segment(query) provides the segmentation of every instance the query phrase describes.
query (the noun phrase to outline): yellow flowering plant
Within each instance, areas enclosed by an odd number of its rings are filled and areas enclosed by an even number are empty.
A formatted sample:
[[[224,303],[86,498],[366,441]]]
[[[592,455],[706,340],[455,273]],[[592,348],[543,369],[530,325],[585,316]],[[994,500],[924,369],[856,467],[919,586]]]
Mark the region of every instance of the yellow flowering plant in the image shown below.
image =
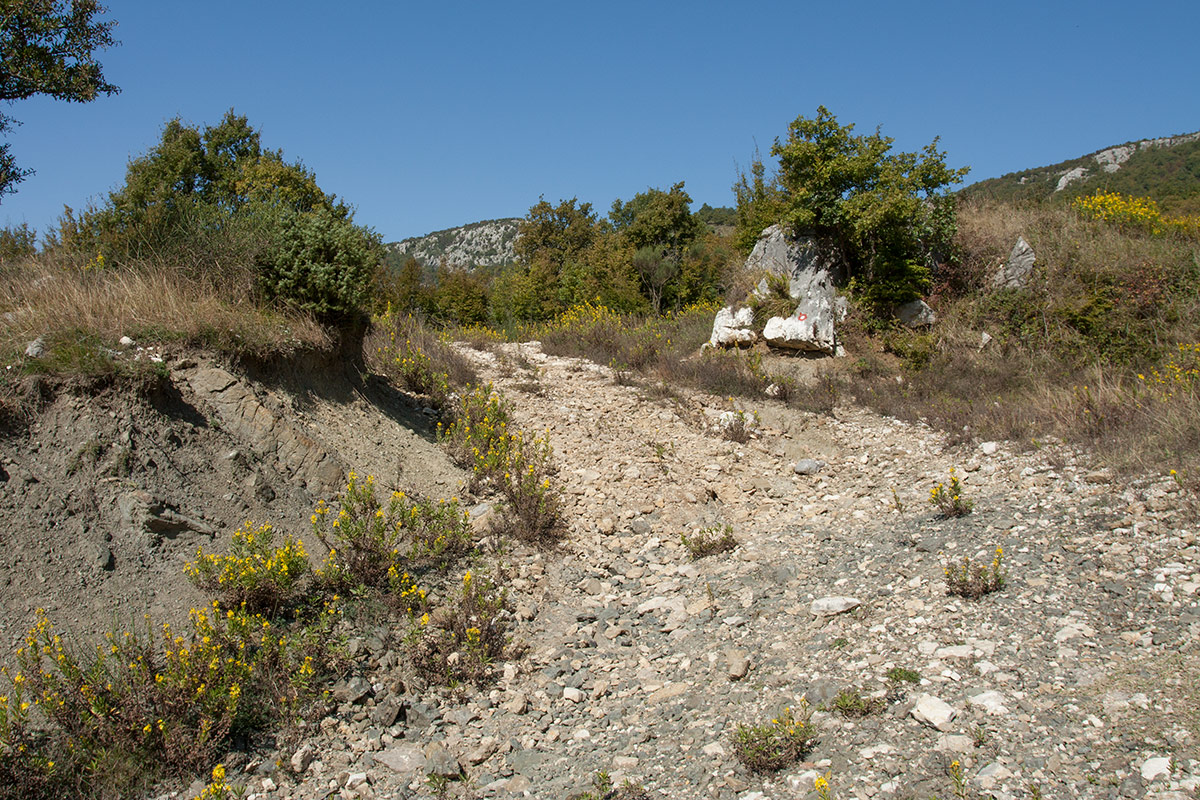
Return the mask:
[[[3,671],[10,688],[0,696],[0,762],[3,773],[20,776],[25,796],[63,796],[73,791],[37,791],[29,781],[61,782],[66,788],[102,784],[123,794],[124,782],[167,773],[186,773],[207,768],[233,736],[246,734],[276,721],[313,696],[316,679],[330,668],[333,657],[329,625],[324,618],[314,626],[272,620],[241,607],[227,608],[218,603],[192,610],[186,630],[178,633],[165,623],[157,631],[147,615],[143,626],[107,632],[95,646],[70,644],[41,611],[16,654],[14,671]]]
[[[753,725],[739,724],[733,733],[732,742],[735,757],[750,770],[757,772],[773,772],[795,763],[811,750],[816,740],[816,728],[810,723],[811,711],[807,703],[802,700],[798,708],[786,707],[781,714],[764,725]]]
[[[1002,546],[996,546],[991,563],[970,560],[970,556],[964,556],[960,562],[949,562],[942,568],[949,593],[971,599],[976,599],[986,594],[1000,590],[1005,586],[1007,575],[1003,565],[1004,553]]]
[[[963,485],[954,468],[949,469],[949,480],[945,483],[938,483],[930,492],[930,502],[944,517],[960,517],[970,513],[974,507],[973,501],[964,497]]]
[[[205,552],[198,547],[196,560],[185,564],[185,573],[197,587],[219,595],[227,605],[245,605],[252,610],[271,613],[295,603],[301,590],[301,582],[311,571],[311,565],[302,542],[288,534],[280,547],[274,547],[274,530],[270,524],[255,525],[248,521],[233,533],[228,556]]]
[[[466,552],[472,543],[469,516],[456,499],[435,501],[412,497],[401,491],[392,492],[385,502],[377,497],[375,477],[367,476],[364,480],[351,471],[345,488],[335,501],[336,514],[330,505],[320,503],[312,517],[314,535],[329,548],[329,554],[317,573],[319,583],[336,588],[384,588],[402,592],[408,588],[401,577],[414,569],[435,563],[446,563]]]
[[[462,682],[480,683],[490,672],[490,664],[503,657],[508,641],[507,636],[511,615],[508,609],[507,594],[494,578],[488,575],[468,570],[463,576],[458,594],[439,613],[420,617],[410,616],[409,655],[416,671],[432,682],[451,684]]]

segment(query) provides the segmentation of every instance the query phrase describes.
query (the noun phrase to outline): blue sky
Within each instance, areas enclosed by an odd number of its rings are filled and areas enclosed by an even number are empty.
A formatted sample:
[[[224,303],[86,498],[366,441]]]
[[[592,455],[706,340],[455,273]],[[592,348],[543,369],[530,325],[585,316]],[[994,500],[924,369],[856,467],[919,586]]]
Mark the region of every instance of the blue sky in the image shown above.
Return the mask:
[[[261,131],[264,144],[313,169],[321,185],[357,207],[356,218],[392,241],[482,219],[523,215],[536,200],[578,197],[605,213],[614,199],[683,181],[696,204],[733,205],[731,184],[758,147],[765,153],[794,117],[813,115],[819,104],[866,132],[879,126],[902,150],[917,150],[939,135],[950,166],[971,166],[968,182],[1058,161],[1126,141],[1200,130],[1200,66],[1195,39],[1200,22],[1198,0],[1097,1],[769,2],[377,2],[110,0],[108,18],[117,20],[119,46],[100,54],[107,78],[123,92],[85,105],[34,98],[4,109],[24,124],[7,136],[19,165],[38,171],[0,203],[0,224],[27,223],[41,231],[53,225],[65,204],[79,209],[122,183],[127,162],[155,144],[164,123],[176,115],[193,124],[215,124],[231,106]]]

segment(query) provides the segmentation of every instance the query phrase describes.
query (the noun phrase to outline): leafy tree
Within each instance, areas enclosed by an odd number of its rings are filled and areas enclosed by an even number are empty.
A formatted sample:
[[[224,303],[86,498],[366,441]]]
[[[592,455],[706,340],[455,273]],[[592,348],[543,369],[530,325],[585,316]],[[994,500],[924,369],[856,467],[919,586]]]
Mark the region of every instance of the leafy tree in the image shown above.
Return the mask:
[[[714,228],[718,226],[735,226],[737,219],[736,209],[729,207],[712,207],[705,202],[693,215],[700,222]]]
[[[93,0],[0,0],[0,100],[10,103],[37,95],[43,95],[72,102],[90,102],[101,94],[110,95],[120,91],[105,80],[94,53],[113,45],[111,32],[116,23],[96,19],[106,11]],[[32,173],[17,166],[5,142],[0,147],[0,197],[15,190],[15,185]],[[17,121],[0,113],[0,134]]]
[[[550,264],[555,274],[568,260],[578,257],[593,241],[599,231],[597,219],[590,203],[579,203],[576,197],[562,201],[555,207],[542,198],[532,207],[518,226],[518,238],[514,245],[514,252],[519,259],[530,265],[539,262]]]
[[[809,231],[830,242],[839,252],[852,277],[852,288],[876,316],[888,313],[893,305],[922,296],[937,261],[951,258],[955,227],[954,198],[946,189],[961,180],[968,170],[947,168],[944,153],[937,150],[937,138],[919,153],[891,153],[892,139],[881,134],[855,135],[853,124],[844,126],[822,105],[813,119],[799,117],[789,125],[787,141],[776,140],[770,152],[779,160],[778,175],[768,184],[760,160],[755,160],[752,183],[742,176],[735,188],[739,198],[739,243],[744,245],[750,235],[749,223],[758,224],[770,214],[794,231]]]
[[[693,216],[690,210],[691,199],[681,182],[672,186],[669,191],[653,188],[636,195],[627,203],[615,201],[609,216],[615,231],[627,240],[635,251],[631,264],[640,280],[643,293],[649,300],[656,314],[662,311],[664,298],[678,288],[677,284],[681,275],[684,251],[700,233],[702,226]]]
[[[614,201],[609,217],[615,230],[624,235],[635,248],[652,247],[667,251],[676,256],[696,237],[701,227],[690,212],[691,198],[684,189],[684,182],[678,182],[669,191],[653,188],[636,195],[627,204],[619,200]]]
[[[751,164],[750,179],[742,172],[733,188],[736,199],[734,243],[738,250],[748,256],[764,229],[779,222],[783,212],[783,191],[776,181],[766,179],[766,168],[757,149]]]
[[[463,269],[441,268],[438,273],[434,298],[437,316],[443,321],[466,325],[480,324],[487,320],[488,302],[488,295],[483,279],[474,273]]]
[[[500,299],[515,304],[512,311],[501,309],[502,319],[515,312],[518,319],[545,319],[554,315],[563,305],[559,292],[562,274],[567,265],[585,262],[584,254],[603,231],[590,203],[579,203],[576,197],[562,201],[555,207],[542,198],[529,211],[518,227],[518,237],[514,245],[514,251],[519,260],[518,264],[502,283]]]

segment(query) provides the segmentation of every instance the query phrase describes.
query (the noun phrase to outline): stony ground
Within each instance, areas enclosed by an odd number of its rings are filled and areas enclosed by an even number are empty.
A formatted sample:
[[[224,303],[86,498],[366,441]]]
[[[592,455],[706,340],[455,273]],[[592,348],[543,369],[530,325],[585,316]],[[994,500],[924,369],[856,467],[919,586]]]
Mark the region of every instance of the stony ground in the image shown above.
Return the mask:
[[[1194,797],[1200,782],[1200,707],[1197,696],[1200,569],[1195,513],[1170,478],[1119,483],[1082,454],[1053,443],[947,448],[941,434],[846,406],[825,418],[756,403],[762,426],[745,444],[723,438],[718,419],[730,401],[619,385],[610,370],[582,361],[544,356],[534,344],[488,352],[466,351],[513,401],[522,427],[548,432],[559,461],[571,533],[558,551],[508,553],[521,654],[497,666],[493,685],[456,694],[425,690],[401,667],[399,632],[383,626],[350,642],[357,670],[338,687],[335,713],[309,728],[300,744],[229,764],[254,798],[567,797],[587,789],[598,770],[645,787],[651,798],[805,798],[824,774],[838,798],[1019,797]],[[807,706],[820,737],[803,761],[773,774],[751,773],[734,758],[733,731]],[[988,562],[1002,546],[1008,585],[975,601],[947,595],[943,565],[967,557]],[[928,503],[929,490],[956,467],[976,511],[956,520],[939,517]],[[693,562],[679,535],[715,525],[731,525],[738,548]],[[871,713],[847,718],[832,705],[840,691],[859,691]],[[793,465],[805,458],[825,462],[814,474],[797,474]],[[894,667],[916,672],[916,684],[887,678]],[[967,782],[956,791],[950,772],[955,760]],[[461,778],[444,785],[432,773]]]

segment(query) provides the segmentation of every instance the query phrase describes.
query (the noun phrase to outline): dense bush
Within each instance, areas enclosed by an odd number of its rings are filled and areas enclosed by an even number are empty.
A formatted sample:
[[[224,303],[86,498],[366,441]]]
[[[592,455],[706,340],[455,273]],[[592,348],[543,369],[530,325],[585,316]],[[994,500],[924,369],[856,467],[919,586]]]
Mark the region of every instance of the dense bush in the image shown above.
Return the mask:
[[[309,212],[283,211],[277,233],[255,260],[258,287],[264,298],[283,302],[313,314],[320,319],[333,323],[345,323],[359,317],[373,297],[375,275],[381,262],[381,243],[377,235],[356,225],[327,208],[321,207]]]

